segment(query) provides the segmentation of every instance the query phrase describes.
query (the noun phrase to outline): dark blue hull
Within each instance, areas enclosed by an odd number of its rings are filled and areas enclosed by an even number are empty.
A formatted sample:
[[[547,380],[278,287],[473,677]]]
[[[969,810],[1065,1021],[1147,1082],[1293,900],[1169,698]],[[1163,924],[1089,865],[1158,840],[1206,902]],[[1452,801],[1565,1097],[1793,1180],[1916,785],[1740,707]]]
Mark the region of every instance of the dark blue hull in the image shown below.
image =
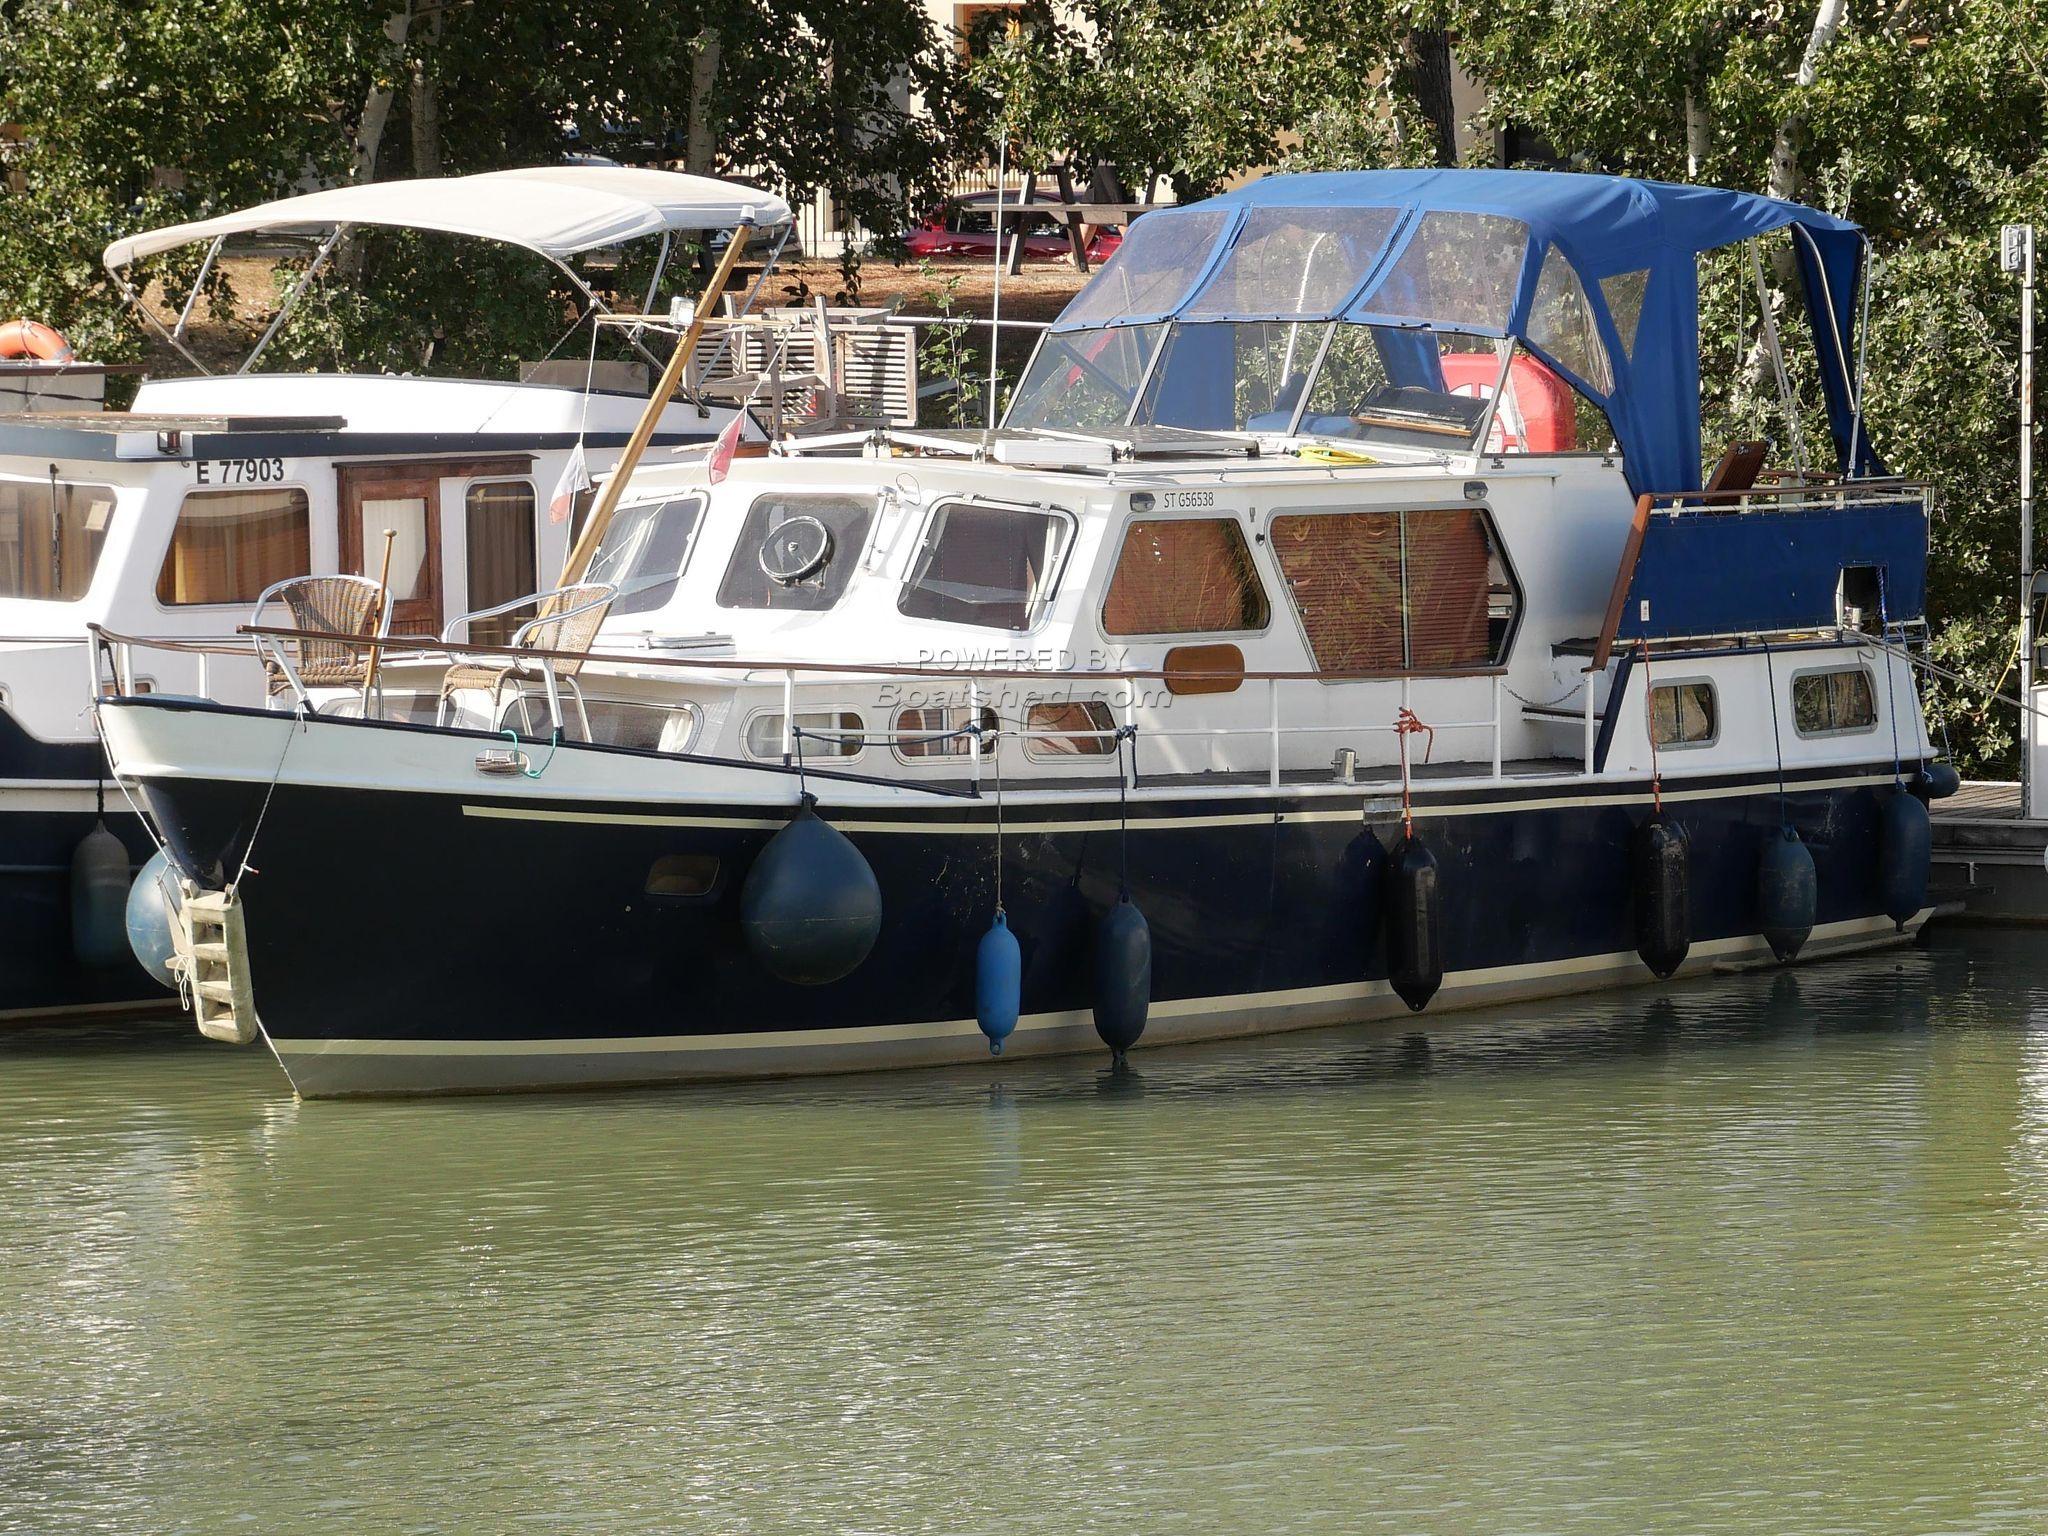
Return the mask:
[[[94,789],[106,762],[99,744],[48,744],[28,735],[10,715],[0,709],[0,1017],[175,1004],[168,993],[124,951],[116,963],[105,966],[82,965],[74,951],[71,910],[72,853],[97,823]],[[116,791],[105,806],[105,824],[127,847],[132,865],[138,867],[155,851],[145,827]]]
[[[872,954],[844,980],[810,988],[777,981],[752,956],[740,931],[740,885],[785,812],[754,805],[663,806],[279,785],[263,821],[255,874],[243,885],[253,998],[265,1031],[302,1093],[433,1091],[800,1072],[987,1058],[974,1022],[975,951],[995,909],[995,808],[989,800],[940,800],[914,811],[835,808],[832,787],[815,782],[822,814],[848,831],[880,881],[884,923]],[[1130,892],[1150,924],[1154,952],[1148,1044],[1406,1012],[1388,987],[1381,849],[1400,837],[1398,809],[1384,796],[1279,793],[1136,804],[1127,832]],[[1564,777],[1418,792],[1415,827],[1442,867],[1445,984],[1432,1009],[1652,979],[1635,954],[1628,840],[1649,811],[1649,785]],[[1126,850],[1114,792],[1054,807],[1008,808],[1002,894],[1023,954],[1022,1018],[1011,1053],[1094,1048],[1088,1013],[1093,923],[1116,898]],[[1776,782],[1744,777],[1666,783],[1666,810],[1689,834],[1690,968],[1765,957],[1758,917],[1758,849],[1782,819]],[[1881,798],[1897,793],[1889,761],[1793,778],[1782,811],[1814,854],[1819,896],[1810,954],[1889,940],[1900,930],[1879,912]],[[206,870],[252,826],[263,788],[201,779],[145,783],[153,815],[195,866]],[[648,894],[651,867],[676,854],[717,860],[703,895]]]

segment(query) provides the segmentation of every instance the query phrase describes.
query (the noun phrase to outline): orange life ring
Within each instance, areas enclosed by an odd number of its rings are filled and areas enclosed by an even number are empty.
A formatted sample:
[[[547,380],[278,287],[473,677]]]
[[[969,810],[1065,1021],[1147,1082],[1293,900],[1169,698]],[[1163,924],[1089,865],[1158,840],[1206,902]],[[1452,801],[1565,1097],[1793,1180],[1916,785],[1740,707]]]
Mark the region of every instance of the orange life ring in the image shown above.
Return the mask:
[[[50,363],[67,364],[77,361],[76,353],[62,333],[44,323],[23,319],[0,323],[0,359],[33,359]]]

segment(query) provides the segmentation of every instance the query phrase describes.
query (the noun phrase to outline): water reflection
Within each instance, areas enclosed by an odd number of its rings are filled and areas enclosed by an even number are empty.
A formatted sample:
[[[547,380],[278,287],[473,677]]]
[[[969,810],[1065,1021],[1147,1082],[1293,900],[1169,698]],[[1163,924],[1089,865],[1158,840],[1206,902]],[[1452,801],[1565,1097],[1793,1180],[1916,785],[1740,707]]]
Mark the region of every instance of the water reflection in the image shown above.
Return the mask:
[[[672,1092],[394,1104],[294,1104],[270,1060],[170,1033],[25,1031],[0,1043],[0,1522],[17,1529],[566,1529],[715,1532],[2038,1529],[2048,1522],[2048,1467],[2039,1453],[2048,1337],[2048,976],[2026,936],[1976,935],[1881,957],[1474,1016],[1141,1054],[1123,1075],[1098,1060]]]

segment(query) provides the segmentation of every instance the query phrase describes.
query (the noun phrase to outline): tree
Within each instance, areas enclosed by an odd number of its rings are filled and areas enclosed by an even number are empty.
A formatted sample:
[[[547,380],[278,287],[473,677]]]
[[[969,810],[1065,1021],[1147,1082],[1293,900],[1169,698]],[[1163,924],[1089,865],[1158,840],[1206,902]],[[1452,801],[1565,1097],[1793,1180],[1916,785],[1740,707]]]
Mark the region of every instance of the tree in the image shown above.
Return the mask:
[[[945,154],[944,123],[908,110],[915,92],[943,102],[951,58],[920,11],[897,0],[579,0],[572,6],[536,0],[223,0],[198,10],[186,0],[19,0],[0,15],[0,121],[20,127],[7,159],[21,189],[0,192],[0,311],[28,313],[64,327],[89,355],[110,359],[140,356],[141,343],[97,257],[113,237],[340,181],[487,170],[593,152],[640,164],[688,160],[693,168],[789,189],[793,201],[821,187],[870,228],[894,226],[914,189],[930,185]],[[567,295],[540,276],[516,278],[501,252],[427,253],[420,243],[370,234],[353,243],[339,274],[372,286],[295,335],[302,356],[374,346],[369,362],[417,368],[430,345],[485,363],[521,354],[559,321]],[[181,299],[197,255],[159,263],[167,297]],[[215,274],[214,309],[229,314],[228,277]]]
[[[1458,57],[1486,86],[1485,125],[1532,130],[1570,165],[1764,191],[1822,206],[1865,225],[1876,250],[1867,368],[1871,440],[1896,471],[1929,481],[1935,493],[1930,601],[1936,657],[1984,687],[1999,679],[2016,643],[2016,293],[1995,269],[1995,229],[2006,220],[2048,223],[2048,32],[2039,0],[2017,6],[1984,0],[1892,0],[1868,15],[1832,0],[1733,3],[1729,0],[1617,0],[1601,6],[1537,0],[1501,7],[1460,0]],[[2013,767],[2013,721],[1969,689],[1934,686],[1928,701],[1968,769]],[[1756,359],[1756,303],[1744,285],[1716,275],[1703,296],[1702,331],[1710,348],[1739,331]],[[1709,399],[1723,440],[1754,417],[1758,402],[1740,388]],[[1820,429],[1808,379],[1809,437]],[[1728,354],[1710,359],[1729,374],[1741,360]],[[1779,265],[1776,287],[1791,289],[1789,264]]]

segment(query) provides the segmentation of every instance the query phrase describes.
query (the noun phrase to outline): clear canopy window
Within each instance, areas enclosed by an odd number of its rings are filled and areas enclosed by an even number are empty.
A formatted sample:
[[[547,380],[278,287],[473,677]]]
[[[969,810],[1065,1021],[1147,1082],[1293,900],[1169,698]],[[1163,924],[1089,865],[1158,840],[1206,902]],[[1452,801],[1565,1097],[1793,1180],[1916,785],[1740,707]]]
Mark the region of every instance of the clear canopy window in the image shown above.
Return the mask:
[[[1012,630],[1030,629],[1052,594],[1072,525],[1063,514],[970,504],[953,504],[941,507],[933,517],[898,602],[899,611],[909,617]]]
[[[1293,321],[1244,321],[1174,325],[1136,419],[1149,423],[1201,430],[1287,431],[1304,393],[1331,324]]]
[[[1649,269],[1643,268],[1600,278],[1600,288],[1625,355],[1633,356],[1635,340],[1645,302],[1650,274]]]
[[[1155,325],[1131,327],[1106,327],[1046,334],[1012,400],[1005,424],[1012,427],[1092,431],[1121,425],[1128,419],[1153,351],[1167,327]]]
[[[1443,211],[1425,212],[1392,268],[1361,301],[1357,310],[1374,316],[1494,330],[1504,330],[1510,316],[1529,239],[1528,228],[1521,220],[1498,215]]]
[[[1215,246],[1231,217],[1227,210],[1156,211],[1131,223],[1118,251],[1062,313],[1061,324],[1103,323],[1125,316],[1161,315],[1170,312],[1184,299],[1206,267]]]
[[[1307,396],[1298,429],[1303,434],[1445,450],[1469,447],[1486,421],[1488,404],[1497,388],[1509,343],[1482,336],[1346,324],[1337,326]]]
[[[1257,208],[1252,211],[1213,277],[1183,312],[1188,318],[1257,315],[1327,317],[1362,283],[1398,220],[1394,208]]]
[[[588,581],[612,584],[618,593],[610,611],[615,616],[658,610],[674,593],[705,505],[701,497],[692,496],[619,507],[589,565]]]
[[[1529,341],[1604,395],[1612,392],[1613,377],[1607,350],[1600,337],[1584,287],[1563,254],[1554,245],[1547,248],[1526,326]]]

